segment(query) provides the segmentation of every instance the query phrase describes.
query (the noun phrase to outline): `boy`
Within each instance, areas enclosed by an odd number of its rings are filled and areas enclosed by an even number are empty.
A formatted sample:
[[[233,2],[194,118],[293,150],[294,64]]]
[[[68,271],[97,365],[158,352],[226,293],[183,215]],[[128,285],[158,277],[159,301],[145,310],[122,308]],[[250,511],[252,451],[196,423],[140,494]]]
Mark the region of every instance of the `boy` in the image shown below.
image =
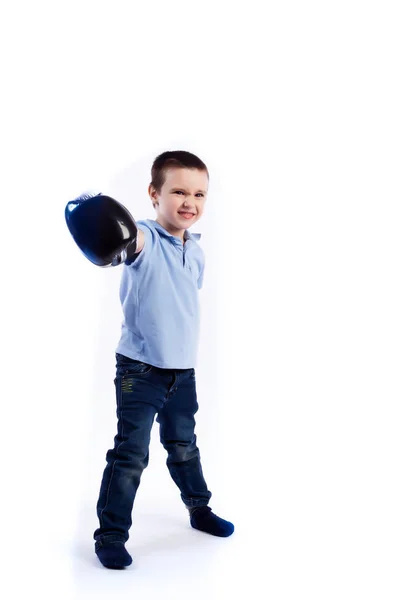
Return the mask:
[[[201,235],[189,233],[188,229],[202,216],[207,195],[209,178],[207,167],[198,157],[187,151],[164,152],[155,159],[151,171],[152,178],[148,191],[157,215],[156,220],[137,221],[138,233],[136,252],[123,266],[120,295],[124,316],[120,341],[116,353],[116,392],[118,424],[114,447],[108,451],[97,507],[99,526],[94,533],[96,555],[106,568],[121,569],[131,564],[133,560],[125,548],[131,523],[132,508],[143,470],[148,466],[150,435],[155,415],[160,426],[160,439],[168,454],[167,463],[171,476],[181,492],[181,498],[189,511],[191,527],[217,536],[226,537],[234,532],[233,524],[216,516],[208,505],[211,495],[204,479],[196,440],[194,415],[198,409],[196,390],[195,369],[199,322],[198,290],[203,286],[204,254],[197,241]]]

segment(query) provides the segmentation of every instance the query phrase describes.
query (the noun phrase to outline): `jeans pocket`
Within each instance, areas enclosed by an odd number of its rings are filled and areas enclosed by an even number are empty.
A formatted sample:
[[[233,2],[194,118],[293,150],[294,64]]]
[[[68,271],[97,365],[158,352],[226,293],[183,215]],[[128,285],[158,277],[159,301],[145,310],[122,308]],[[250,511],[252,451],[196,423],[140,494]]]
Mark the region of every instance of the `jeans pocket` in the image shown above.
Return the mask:
[[[149,373],[152,369],[152,365],[147,364],[140,361],[135,361],[135,364],[129,364],[129,366],[122,366],[122,376],[137,375],[145,375]]]
[[[151,371],[153,367],[152,365],[120,355],[117,355],[117,374],[123,377],[131,375],[145,375]]]

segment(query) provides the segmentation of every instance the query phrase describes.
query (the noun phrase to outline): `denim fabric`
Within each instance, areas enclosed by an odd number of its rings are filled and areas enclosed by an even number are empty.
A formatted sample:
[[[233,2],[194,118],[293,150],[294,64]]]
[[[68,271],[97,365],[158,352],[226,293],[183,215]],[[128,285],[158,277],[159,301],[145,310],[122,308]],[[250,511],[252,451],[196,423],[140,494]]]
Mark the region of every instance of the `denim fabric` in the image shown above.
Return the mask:
[[[99,526],[95,531],[93,536],[96,541],[104,542],[108,539],[128,541],[129,536],[128,532],[132,524],[131,515],[134,501],[143,471],[148,466],[150,436],[155,417],[160,426],[160,440],[167,452],[167,464],[170,474],[180,491],[182,501],[187,507],[206,506],[211,496],[203,476],[199,450],[196,444],[195,425],[194,416],[198,409],[195,374],[195,369],[163,369],[117,354],[116,375],[115,381],[117,410],[117,434],[114,439],[114,448],[107,451],[106,458],[107,463],[102,479],[97,507]]]

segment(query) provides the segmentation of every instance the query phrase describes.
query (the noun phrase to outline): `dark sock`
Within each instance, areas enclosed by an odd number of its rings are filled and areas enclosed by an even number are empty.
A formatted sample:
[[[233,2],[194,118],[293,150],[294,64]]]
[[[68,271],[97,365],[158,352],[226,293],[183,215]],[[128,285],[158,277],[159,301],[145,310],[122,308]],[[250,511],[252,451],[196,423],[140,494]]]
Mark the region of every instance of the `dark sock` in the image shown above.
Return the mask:
[[[188,507],[190,514],[190,522],[193,528],[200,530],[219,537],[229,537],[234,531],[234,525],[230,522],[223,519],[213,513],[210,507],[206,506],[201,506],[199,507]]]
[[[125,548],[124,542],[118,540],[116,541],[96,541],[95,546],[95,552],[103,566],[110,569],[122,569],[132,563],[132,558]]]

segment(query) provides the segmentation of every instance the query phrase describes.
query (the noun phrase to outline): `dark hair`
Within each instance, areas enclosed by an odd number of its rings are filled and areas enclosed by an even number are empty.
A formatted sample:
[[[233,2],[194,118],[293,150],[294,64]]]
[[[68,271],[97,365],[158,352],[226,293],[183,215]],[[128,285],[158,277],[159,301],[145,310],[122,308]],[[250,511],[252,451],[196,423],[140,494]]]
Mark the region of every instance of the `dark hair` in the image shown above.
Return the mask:
[[[208,170],[204,162],[199,159],[196,155],[186,151],[168,151],[159,155],[154,161],[151,170],[151,184],[159,194],[165,181],[166,171],[170,168],[184,168],[201,170],[206,172],[209,178]]]

